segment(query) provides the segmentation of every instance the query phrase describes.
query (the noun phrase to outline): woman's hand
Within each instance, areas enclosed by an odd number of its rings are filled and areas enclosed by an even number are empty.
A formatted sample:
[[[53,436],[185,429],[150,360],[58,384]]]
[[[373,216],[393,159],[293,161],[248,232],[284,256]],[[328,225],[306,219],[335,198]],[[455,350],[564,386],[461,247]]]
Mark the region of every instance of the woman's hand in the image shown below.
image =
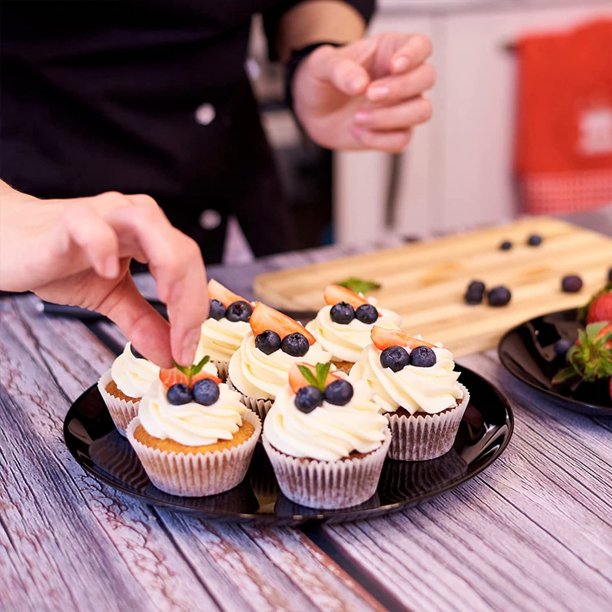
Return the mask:
[[[432,113],[431,103],[422,94],[436,82],[434,68],[425,61],[431,53],[431,43],[426,36],[395,33],[383,33],[341,47],[323,46],[312,52],[301,64],[296,72],[293,85],[294,104],[296,115],[312,139],[319,144],[328,148],[349,150],[374,149],[391,152],[399,152],[408,144],[412,127],[429,119]]]
[[[0,289],[16,291],[30,290],[46,300],[79,306],[99,312],[114,321],[142,354],[163,367],[171,367],[173,359],[185,365],[192,362],[200,333],[200,326],[208,311],[205,270],[200,250],[196,243],[173,227],[153,199],[145,195],[125,195],[111,192],[92,197],[63,200],[40,200],[15,191],[0,181]],[[147,263],[156,281],[160,299],[167,304],[170,325],[151,307],[138,291],[129,272],[130,258]]]

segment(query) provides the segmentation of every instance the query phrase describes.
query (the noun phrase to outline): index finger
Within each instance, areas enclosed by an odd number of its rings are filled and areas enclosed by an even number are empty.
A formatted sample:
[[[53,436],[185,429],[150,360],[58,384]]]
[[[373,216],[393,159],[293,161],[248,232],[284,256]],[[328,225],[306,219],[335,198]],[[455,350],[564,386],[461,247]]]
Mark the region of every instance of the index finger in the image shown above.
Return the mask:
[[[167,306],[170,324],[170,339],[172,355],[179,364],[192,364],[200,334],[201,325],[208,313],[209,306],[205,268],[199,246],[190,238],[172,226],[163,213],[152,199],[135,203],[132,207],[117,209],[109,212],[108,219],[119,235],[122,242],[131,241],[136,252],[143,255],[156,281],[159,297]]]
[[[418,34],[409,36],[407,42],[398,49],[393,55],[391,59],[390,71],[394,74],[398,74],[414,68],[423,63],[432,54],[432,44],[428,37]]]

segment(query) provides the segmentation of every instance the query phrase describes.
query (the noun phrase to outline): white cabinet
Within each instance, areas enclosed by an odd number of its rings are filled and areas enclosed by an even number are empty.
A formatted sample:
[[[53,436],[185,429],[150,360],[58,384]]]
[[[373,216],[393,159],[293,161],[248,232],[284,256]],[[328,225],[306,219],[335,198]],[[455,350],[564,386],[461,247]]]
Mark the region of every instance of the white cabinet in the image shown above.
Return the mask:
[[[385,230],[404,235],[425,236],[502,221],[518,214],[512,170],[515,104],[515,57],[511,50],[512,43],[522,34],[566,28],[597,16],[612,16],[612,2],[604,1],[501,0],[494,2],[460,0],[416,1],[389,0],[384,2],[370,29],[375,32],[389,30],[425,33],[431,37],[434,47],[433,61],[438,73],[437,85],[431,93],[434,110],[433,119],[426,125],[418,127],[408,148],[394,163],[392,155],[372,153],[338,153],[335,162],[335,220],[337,241],[344,243],[359,242],[380,236]]]

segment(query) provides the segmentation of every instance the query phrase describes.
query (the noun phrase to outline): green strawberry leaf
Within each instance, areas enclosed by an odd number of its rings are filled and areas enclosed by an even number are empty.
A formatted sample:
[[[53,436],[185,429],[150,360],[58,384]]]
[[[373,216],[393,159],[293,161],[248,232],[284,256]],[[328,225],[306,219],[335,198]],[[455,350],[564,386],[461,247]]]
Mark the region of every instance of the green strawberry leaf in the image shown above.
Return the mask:
[[[346,279],[335,284],[337,284],[355,292],[360,293],[364,295],[368,292],[381,288],[381,284],[374,281],[361,279],[356,277],[350,277]]]
[[[210,361],[210,357],[206,354],[197,364],[193,364],[189,366],[183,366],[175,362],[175,367],[186,376],[187,376],[189,380],[190,385],[192,377],[199,373],[206,364]]]
[[[318,380],[308,367],[302,365],[298,365],[298,368],[301,373],[309,384],[318,388],[319,388]]]
[[[331,365],[331,361],[324,364],[318,363],[315,365],[318,383],[318,388],[323,392],[325,388],[325,384]]]
[[[551,381],[553,385],[560,385],[574,379],[579,378],[579,374],[572,365],[564,368],[555,374]]]

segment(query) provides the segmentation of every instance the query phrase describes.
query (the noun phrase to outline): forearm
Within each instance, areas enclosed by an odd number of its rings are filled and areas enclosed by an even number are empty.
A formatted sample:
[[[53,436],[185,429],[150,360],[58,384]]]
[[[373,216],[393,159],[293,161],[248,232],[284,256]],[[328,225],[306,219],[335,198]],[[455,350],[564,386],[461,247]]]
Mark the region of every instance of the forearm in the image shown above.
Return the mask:
[[[339,0],[311,0],[298,4],[283,16],[280,22],[277,44],[280,57],[284,62],[288,59],[293,49],[298,49],[315,42],[324,41],[330,41],[344,43],[355,41],[362,37],[366,28],[366,24],[362,16],[351,6]]]

